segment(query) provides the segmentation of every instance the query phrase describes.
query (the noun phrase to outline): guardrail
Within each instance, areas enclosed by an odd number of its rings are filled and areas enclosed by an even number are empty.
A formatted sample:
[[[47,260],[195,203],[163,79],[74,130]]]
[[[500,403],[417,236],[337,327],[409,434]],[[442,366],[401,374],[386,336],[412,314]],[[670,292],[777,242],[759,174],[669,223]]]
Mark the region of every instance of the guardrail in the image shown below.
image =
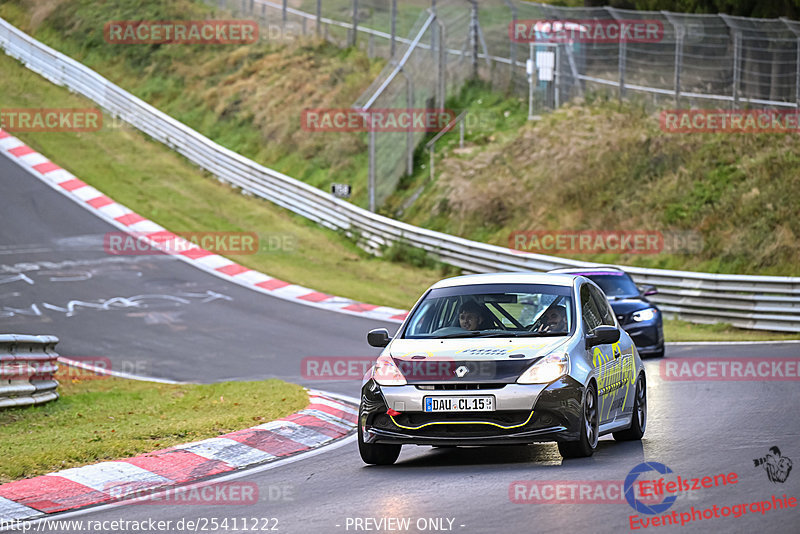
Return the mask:
[[[192,162],[226,182],[267,200],[329,228],[341,230],[358,238],[360,246],[378,255],[383,247],[399,241],[425,250],[441,261],[471,272],[516,271],[544,271],[560,267],[596,265],[591,263],[537,254],[525,253],[424,229],[369,212],[295,179],[263,166],[219,145],[120,88],[85,66],[37,41],[0,18],[0,44],[8,54],[20,60],[29,68],[55,83],[87,97],[112,114],[183,155]],[[636,282],[657,285],[660,293],[653,299],[664,312],[698,323],[726,322],[742,328],[796,332],[800,332],[800,277],[754,276],[704,273],[625,267]]]
[[[52,377],[58,368],[57,361],[58,356],[54,349],[59,339],[54,336],[41,336],[1,334],[0,339],[0,408],[16,407],[45,403],[60,398],[57,391],[58,382]]]

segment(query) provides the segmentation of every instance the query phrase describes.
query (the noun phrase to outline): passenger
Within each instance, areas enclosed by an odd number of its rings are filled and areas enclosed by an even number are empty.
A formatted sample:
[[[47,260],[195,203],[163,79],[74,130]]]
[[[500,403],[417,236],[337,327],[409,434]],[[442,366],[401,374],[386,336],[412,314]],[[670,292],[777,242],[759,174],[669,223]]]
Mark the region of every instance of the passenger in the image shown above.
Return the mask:
[[[546,312],[545,316],[543,318],[543,323],[536,332],[544,333],[567,332],[566,309],[561,306],[555,306]]]
[[[483,314],[480,306],[474,301],[468,301],[461,305],[459,313],[459,325],[464,329],[473,331],[486,328]]]

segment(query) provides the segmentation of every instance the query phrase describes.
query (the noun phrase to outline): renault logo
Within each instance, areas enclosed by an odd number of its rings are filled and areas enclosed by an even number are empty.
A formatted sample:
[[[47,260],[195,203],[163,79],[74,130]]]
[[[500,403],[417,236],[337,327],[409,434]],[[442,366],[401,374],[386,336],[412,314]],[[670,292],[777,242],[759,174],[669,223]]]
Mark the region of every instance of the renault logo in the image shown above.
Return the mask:
[[[455,371],[456,376],[460,378],[466,375],[469,371],[467,367],[462,365],[458,367]]]

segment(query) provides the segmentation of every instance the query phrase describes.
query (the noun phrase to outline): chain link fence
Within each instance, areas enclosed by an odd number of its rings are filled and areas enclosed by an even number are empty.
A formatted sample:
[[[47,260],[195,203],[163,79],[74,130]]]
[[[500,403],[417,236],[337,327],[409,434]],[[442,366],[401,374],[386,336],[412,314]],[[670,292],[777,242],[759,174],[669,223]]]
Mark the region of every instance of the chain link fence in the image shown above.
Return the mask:
[[[513,0],[310,0],[208,0],[243,16],[254,16],[273,36],[281,31],[318,35],[340,46],[359,46],[371,55],[390,59],[384,71],[352,106],[357,109],[438,109],[472,77],[490,82],[495,89],[528,97],[530,117],[587,93],[607,93],[625,99],[636,93],[646,95],[655,105],[688,108],[727,108],[760,107],[797,109],[800,102],[800,22],[783,19],[754,19],[724,15],[701,15],[648,11],[633,11],[606,7],[570,8]],[[396,188],[400,179],[413,171],[413,152],[426,132],[369,132],[370,170],[370,208],[375,211]],[[656,23],[660,29],[657,38],[645,41],[584,39],[587,28],[612,24],[622,25],[636,21]],[[560,21],[561,27],[577,27],[577,39],[553,39],[553,21]],[[529,40],[511,38],[516,24],[536,29]]]

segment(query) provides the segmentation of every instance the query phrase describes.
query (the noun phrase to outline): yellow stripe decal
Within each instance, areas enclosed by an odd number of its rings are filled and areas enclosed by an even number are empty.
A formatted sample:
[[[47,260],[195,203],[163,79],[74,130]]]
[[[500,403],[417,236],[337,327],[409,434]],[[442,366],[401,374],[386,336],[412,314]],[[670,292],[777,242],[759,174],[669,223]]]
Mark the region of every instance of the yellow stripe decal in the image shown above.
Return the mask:
[[[436,422],[426,423],[416,427],[405,426],[397,423],[393,416],[389,416],[393,423],[400,428],[411,430],[416,430],[427,426],[434,425],[464,424],[484,424],[494,426],[503,429],[512,429],[526,425],[531,419],[534,413],[532,410],[530,414],[524,423],[516,425],[505,426],[490,422],[484,421],[468,421],[446,422]]]

